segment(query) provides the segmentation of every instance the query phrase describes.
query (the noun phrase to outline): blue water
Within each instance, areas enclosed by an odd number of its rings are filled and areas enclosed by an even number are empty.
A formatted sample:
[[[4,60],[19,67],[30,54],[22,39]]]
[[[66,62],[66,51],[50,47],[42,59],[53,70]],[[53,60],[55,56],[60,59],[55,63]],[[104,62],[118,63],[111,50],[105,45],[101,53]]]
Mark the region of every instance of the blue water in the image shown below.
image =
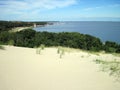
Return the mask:
[[[89,34],[99,38],[104,42],[107,41],[113,41],[119,43],[120,43],[120,22],[108,22],[102,21],[104,22],[100,21],[81,21],[77,22],[57,22],[52,25],[47,25],[43,27],[38,27],[34,28],[35,30],[40,31],[56,32],[78,32],[84,34]]]

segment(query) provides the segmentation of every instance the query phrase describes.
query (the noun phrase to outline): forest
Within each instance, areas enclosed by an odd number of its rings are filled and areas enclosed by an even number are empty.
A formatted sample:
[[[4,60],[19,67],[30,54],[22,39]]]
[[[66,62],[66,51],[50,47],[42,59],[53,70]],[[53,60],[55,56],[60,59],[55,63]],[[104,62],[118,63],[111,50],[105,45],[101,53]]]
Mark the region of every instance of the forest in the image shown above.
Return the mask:
[[[0,30],[0,44],[5,45],[11,45],[23,47],[29,47],[31,48],[38,47],[42,44],[43,44],[48,47],[53,46],[61,46],[75,48],[84,50],[95,51],[103,51],[111,53],[120,53],[120,44],[119,44],[115,42],[107,41],[104,43],[98,38],[95,37],[87,34],[83,34],[75,32],[63,32],[57,33],[49,32],[43,31],[45,32],[39,32],[32,29],[27,29],[17,32],[8,32],[8,31],[10,27],[6,28],[6,30],[4,30],[3,26],[7,26],[8,25],[3,25]],[[31,25],[31,23],[26,23],[24,24],[22,23],[23,26]],[[42,24],[46,24],[44,21]],[[19,27],[17,26],[15,26],[15,27]],[[14,27],[14,23],[13,25]],[[12,25],[10,26],[12,27]]]
[[[47,24],[47,22],[28,22],[14,21],[0,21],[0,32],[3,31],[8,31],[12,29],[12,28],[19,27],[28,27],[33,26],[34,23],[36,23],[38,25],[43,25]]]

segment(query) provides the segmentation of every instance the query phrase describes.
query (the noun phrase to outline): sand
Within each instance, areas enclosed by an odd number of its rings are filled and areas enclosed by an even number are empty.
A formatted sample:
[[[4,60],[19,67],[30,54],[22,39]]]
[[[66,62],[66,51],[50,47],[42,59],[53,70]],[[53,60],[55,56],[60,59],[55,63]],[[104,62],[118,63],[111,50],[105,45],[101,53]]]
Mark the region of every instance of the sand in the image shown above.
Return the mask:
[[[15,27],[17,28],[13,28],[13,29],[9,31],[12,32],[17,32],[21,31],[25,29],[31,29],[33,27]]]
[[[6,50],[0,50],[0,90],[120,90],[120,82],[116,82],[114,78],[109,76],[109,74],[104,72],[99,71],[99,65],[92,61],[97,59],[97,58],[109,60],[110,59],[115,59],[120,60],[120,57],[114,56],[110,54],[102,54],[98,55],[92,54],[86,52],[80,51],[65,53],[61,59],[60,56],[57,52],[57,48],[46,48],[42,50],[40,54],[36,54],[36,49],[8,46],[4,46]]]

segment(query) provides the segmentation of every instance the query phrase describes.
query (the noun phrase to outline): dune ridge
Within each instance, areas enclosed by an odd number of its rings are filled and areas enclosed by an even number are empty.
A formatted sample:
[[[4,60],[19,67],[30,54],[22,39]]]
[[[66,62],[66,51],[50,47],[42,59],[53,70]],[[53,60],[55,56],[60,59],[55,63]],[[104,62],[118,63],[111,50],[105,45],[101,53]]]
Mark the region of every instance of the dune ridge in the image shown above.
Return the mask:
[[[94,62],[93,61],[97,59],[106,60],[114,60],[120,61],[120,57],[119,56],[115,56],[111,54],[105,54],[101,53],[97,54],[94,54],[80,50],[75,51],[65,52],[61,59],[60,56],[57,52],[57,48],[56,47],[46,48],[39,53],[41,54],[36,54],[36,49],[34,48],[28,48],[9,46],[4,46],[5,50],[0,50],[0,90],[119,90],[120,88],[120,82],[116,82],[113,77],[110,77],[108,73],[99,71],[99,65]]]

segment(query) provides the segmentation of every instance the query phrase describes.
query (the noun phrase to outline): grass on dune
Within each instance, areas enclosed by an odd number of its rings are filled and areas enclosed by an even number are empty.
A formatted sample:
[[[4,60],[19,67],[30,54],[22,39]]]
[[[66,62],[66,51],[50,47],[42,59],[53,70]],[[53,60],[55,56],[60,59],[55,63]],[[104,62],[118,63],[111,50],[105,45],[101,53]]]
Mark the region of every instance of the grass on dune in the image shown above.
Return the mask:
[[[120,81],[120,61],[115,60],[111,61],[108,61],[96,59],[95,61],[96,63],[101,65],[100,69],[101,67],[101,71],[106,72],[108,72],[110,76],[116,77],[114,78],[119,81]]]
[[[1,45],[0,44],[0,49],[2,50],[6,49]]]
[[[46,49],[45,48],[45,46],[46,45],[42,44],[38,47],[36,47],[36,54],[40,54],[42,50]]]

